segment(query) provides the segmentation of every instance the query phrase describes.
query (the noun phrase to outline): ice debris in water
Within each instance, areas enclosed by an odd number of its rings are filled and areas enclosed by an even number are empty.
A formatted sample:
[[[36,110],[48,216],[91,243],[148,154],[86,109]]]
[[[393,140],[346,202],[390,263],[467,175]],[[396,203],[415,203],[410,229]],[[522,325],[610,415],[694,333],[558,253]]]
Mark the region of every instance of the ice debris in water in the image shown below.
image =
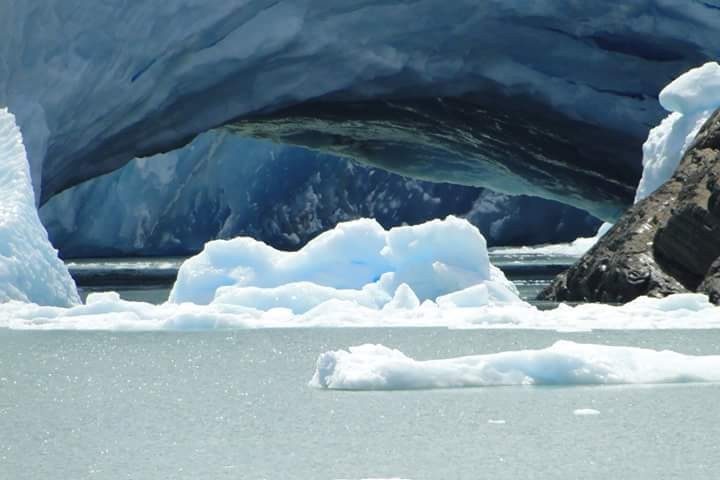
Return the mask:
[[[580,409],[575,409],[572,413],[576,416],[596,416],[600,414],[599,410],[588,408],[584,408]]]
[[[419,361],[409,357],[397,350],[380,345],[363,345],[344,350],[326,352],[318,358],[315,374],[310,383],[318,388],[349,390],[383,390],[481,387],[505,385],[594,385],[617,384],[654,384],[688,382],[720,382],[720,355],[698,356],[685,355],[670,351],[657,351],[643,348],[582,344],[566,341],[558,341],[547,349],[512,351],[448,359]]]

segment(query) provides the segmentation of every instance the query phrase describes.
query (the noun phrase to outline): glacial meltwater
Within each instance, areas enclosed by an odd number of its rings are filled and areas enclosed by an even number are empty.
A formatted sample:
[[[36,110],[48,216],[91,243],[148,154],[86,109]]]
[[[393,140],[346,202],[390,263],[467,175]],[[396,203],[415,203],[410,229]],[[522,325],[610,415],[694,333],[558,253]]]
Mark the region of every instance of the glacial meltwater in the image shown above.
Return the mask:
[[[358,392],[322,390],[308,385],[319,353],[362,343],[378,343],[397,348],[419,360],[549,346],[558,339],[589,343],[640,346],[692,354],[720,354],[720,331],[657,331],[566,333],[539,331],[457,331],[442,329],[339,329],[249,330],[179,333],[39,332],[0,330],[0,479],[329,479],[396,478],[423,479],[631,478],[635,479],[716,478],[720,462],[720,417],[717,406],[720,384],[689,384],[654,386],[525,386],[429,390]]]
[[[374,391],[325,390],[311,384],[319,354],[363,344],[383,344],[418,360],[446,358],[549,347],[557,341],[667,349],[689,355],[720,355],[720,330],[692,330],[559,332],[539,330],[453,330],[442,328],[311,328],[183,332],[21,331],[0,329],[0,479],[342,479],[387,478],[427,479],[626,478],[716,478],[720,463],[720,415],[717,408],[720,384],[684,382],[662,385],[579,386],[569,385]],[[72,272],[88,290],[118,289],[127,298],[154,302],[167,295],[166,277],[171,277],[179,262],[173,259],[152,260],[92,261],[70,263]],[[504,268],[526,299],[531,297],[568,259],[513,256],[496,256],[493,261]]]

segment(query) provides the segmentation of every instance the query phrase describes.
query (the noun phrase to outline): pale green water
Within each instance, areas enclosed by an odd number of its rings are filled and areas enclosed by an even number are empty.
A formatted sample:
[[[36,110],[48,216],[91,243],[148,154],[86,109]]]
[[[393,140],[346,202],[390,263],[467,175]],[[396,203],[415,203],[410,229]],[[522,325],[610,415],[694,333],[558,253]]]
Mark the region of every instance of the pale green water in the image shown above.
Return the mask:
[[[697,385],[601,387],[515,387],[401,392],[322,392],[307,386],[319,352],[364,343],[382,343],[421,359],[549,346],[556,339],[671,349],[690,354],[720,354],[720,331],[599,332],[576,334],[529,331],[450,331],[439,329],[314,329],[184,333],[105,333],[0,331],[0,479],[316,479],[390,477],[421,479],[717,479],[720,471],[720,385]],[[600,416],[574,416],[573,409],[592,408],[601,411]]]

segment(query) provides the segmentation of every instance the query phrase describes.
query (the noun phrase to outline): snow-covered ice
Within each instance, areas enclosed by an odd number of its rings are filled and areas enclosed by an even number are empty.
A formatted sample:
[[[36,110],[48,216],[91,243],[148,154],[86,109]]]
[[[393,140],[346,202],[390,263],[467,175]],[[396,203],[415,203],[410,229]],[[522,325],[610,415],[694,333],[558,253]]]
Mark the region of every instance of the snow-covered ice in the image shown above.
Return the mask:
[[[363,345],[344,350],[326,352],[318,358],[315,374],[310,383],[318,388],[352,390],[385,390],[477,387],[508,385],[596,385],[619,384],[655,384],[689,382],[720,382],[720,355],[694,356],[671,352],[629,347],[582,344],[566,341],[559,341],[546,349],[513,351],[448,359],[419,361],[409,357],[397,350],[380,345]]]
[[[692,144],[698,132],[711,115],[720,105],[720,64],[711,62],[691,70],[677,78],[662,90],[659,97],[661,105],[671,113],[656,127],[651,130],[647,140],[643,146],[643,175],[637,189],[635,203],[651,194],[673,175],[685,152]]]
[[[22,137],[14,116],[5,109],[0,109],[0,190],[0,302],[15,300],[49,305],[68,306],[80,303],[74,282],[70,276],[66,267],[58,257],[57,252],[49,243],[47,234],[38,217],[30,176],[30,172]]]

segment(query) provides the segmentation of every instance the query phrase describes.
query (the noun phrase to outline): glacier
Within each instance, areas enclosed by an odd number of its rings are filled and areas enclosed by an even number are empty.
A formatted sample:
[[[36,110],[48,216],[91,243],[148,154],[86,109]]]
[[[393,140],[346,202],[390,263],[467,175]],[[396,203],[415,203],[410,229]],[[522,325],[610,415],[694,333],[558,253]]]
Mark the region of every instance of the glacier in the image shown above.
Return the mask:
[[[214,130],[199,136],[185,148],[147,158],[135,159],[122,168],[78,185],[51,198],[40,210],[40,217],[53,243],[63,258],[114,256],[149,256],[192,255],[198,253],[209,240],[249,236],[280,249],[296,250],[319,234],[341,222],[361,218],[374,218],[385,228],[406,224],[415,224],[452,214],[466,218],[481,230],[490,245],[514,245],[564,241],[591,233],[598,222],[589,214],[565,205],[525,196],[513,197],[472,187],[420,181],[362,165],[349,160],[303,149],[243,138],[224,130]]]
[[[39,219],[35,205],[28,163],[21,133],[16,124],[14,116],[5,109],[0,109],[0,207],[0,302],[16,301],[40,303],[45,305],[72,306],[80,302],[75,284],[63,262],[59,258],[57,252],[49,243],[47,234]]]
[[[692,356],[670,351],[658,351],[644,348],[582,344],[569,341],[559,341],[546,349],[513,351],[448,359],[417,361],[396,350],[380,345],[361,345],[346,350],[330,351],[319,356],[315,373],[310,384],[319,388],[349,390],[387,390],[480,387],[510,385],[597,385],[720,382],[720,355]],[[598,412],[576,411],[580,414],[595,414]]]
[[[530,5],[520,0],[442,3],[436,0],[376,2],[343,0],[329,3],[303,0],[229,2],[194,0],[170,0],[160,3],[90,3],[79,0],[51,0],[43,3],[10,1],[0,4],[0,101],[14,112],[25,137],[35,191],[40,204],[67,187],[118,168],[131,159],[174,150],[211,128],[230,124],[239,133],[338,153],[414,177],[490,187],[502,192],[533,194],[579,206],[611,221],[630,203],[640,169],[638,153],[647,129],[663,116],[655,94],[671,79],[688,68],[720,56],[720,38],[716,35],[720,14],[713,1],[633,0],[610,6],[588,1],[559,1]]]

